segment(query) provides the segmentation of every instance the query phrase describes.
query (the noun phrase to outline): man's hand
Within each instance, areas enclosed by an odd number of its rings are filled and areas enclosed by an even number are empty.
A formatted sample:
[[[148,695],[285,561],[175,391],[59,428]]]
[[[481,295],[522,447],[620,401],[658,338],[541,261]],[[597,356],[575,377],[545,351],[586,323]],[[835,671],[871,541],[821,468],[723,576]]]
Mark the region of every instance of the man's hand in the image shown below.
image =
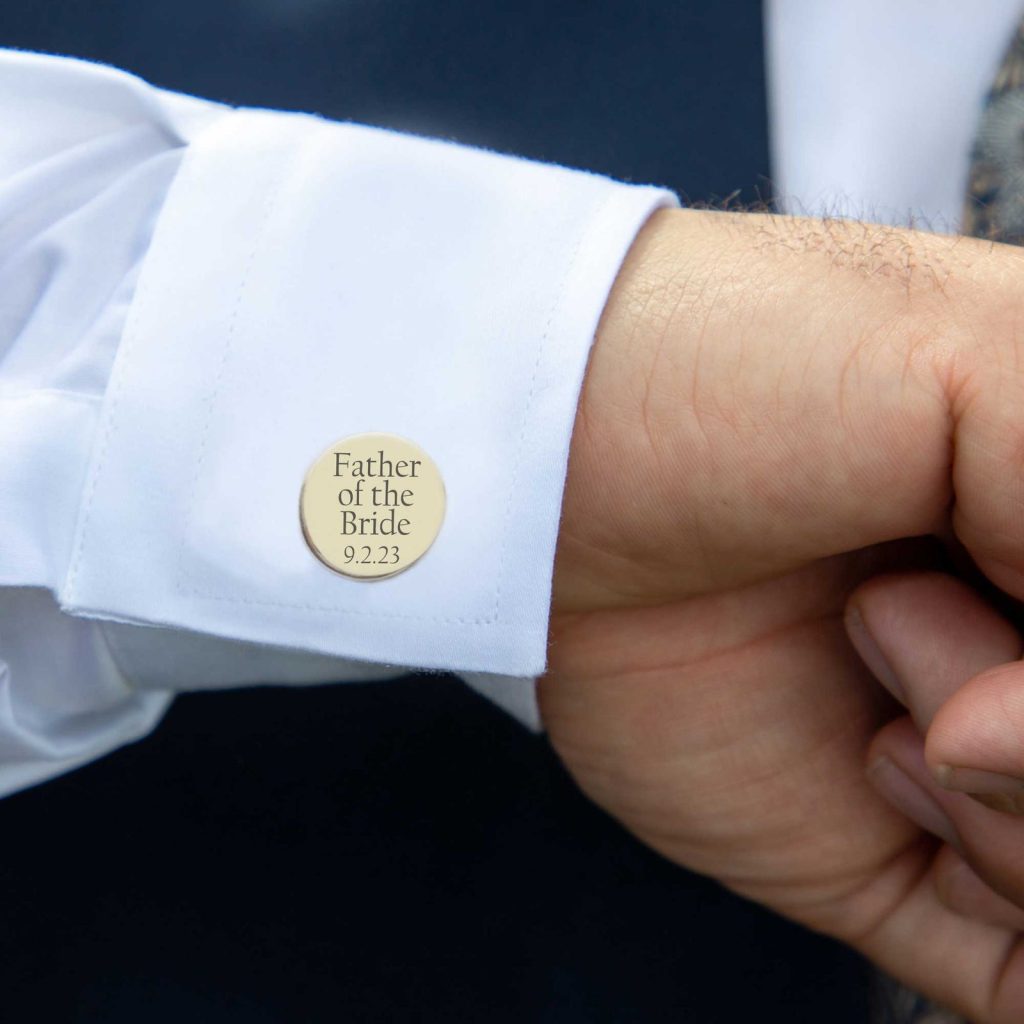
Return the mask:
[[[1024,598],[1024,335],[1018,301],[1024,256],[1013,248],[858,224],[674,210],[656,215],[637,239],[604,312],[580,402],[570,462],[556,570],[549,670],[539,690],[550,739],[586,792],[647,843],[673,859],[814,928],[851,942],[893,974],[981,1023],[1024,1020],[1024,966],[1012,931],[966,920],[940,902],[929,874],[936,845],[884,802],[864,776],[869,739],[896,707],[853,651],[841,619],[851,591],[882,569],[928,567],[943,558],[937,536],[962,545],[993,583]]]

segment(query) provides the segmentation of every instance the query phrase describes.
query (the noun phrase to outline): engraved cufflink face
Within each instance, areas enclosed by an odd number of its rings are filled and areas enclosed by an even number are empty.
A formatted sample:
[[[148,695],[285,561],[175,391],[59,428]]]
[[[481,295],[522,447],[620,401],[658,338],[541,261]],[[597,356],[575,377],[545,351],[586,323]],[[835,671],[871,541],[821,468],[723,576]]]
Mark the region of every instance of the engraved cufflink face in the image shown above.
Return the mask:
[[[402,437],[380,433],[363,433],[343,438],[325,450],[308,470],[300,496],[300,520],[303,534],[314,555],[327,567],[350,578],[369,580],[392,576],[412,566],[431,547],[440,529],[445,513],[445,488],[437,466],[420,446]]]

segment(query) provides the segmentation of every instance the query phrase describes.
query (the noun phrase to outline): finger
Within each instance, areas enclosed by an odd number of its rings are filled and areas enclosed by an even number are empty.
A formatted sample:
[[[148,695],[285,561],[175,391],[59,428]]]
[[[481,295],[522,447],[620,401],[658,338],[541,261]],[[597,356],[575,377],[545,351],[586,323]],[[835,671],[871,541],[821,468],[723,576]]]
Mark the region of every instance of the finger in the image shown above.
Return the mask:
[[[962,916],[1024,933],[1024,911],[992,890],[951,846],[943,846],[936,858],[933,869],[936,891],[941,902],[952,911]]]
[[[938,573],[909,572],[878,577],[859,586],[850,597],[845,616],[848,635],[872,673],[910,710],[920,731],[928,736],[924,755],[936,779],[945,787],[986,797],[991,807],[1024,813],[1024,665],[1019,660],[1023,647],[1019,633],[971,588],[950,576]]]
[[[946,788],[982,795],[996,809],[1024,814],[1024,663],[1015,662],[998,666],[980,674],[955,693],[936,715],[927,736],[926,758],[936,777]]]
[[[869,748],[867,761],[869,779],[878,791],[900,812],[926,832],[959,849],[962,844],[956,828],[940,802],[935,799],[928,786],[921,785],[920,776],[928,774],[923,759],[923,743],[911,719],[905,716],[888,725],[878,733]]]
[[[946,574],[918,572],[880,576],[857,587],[848,601],[845,618],[848,636],[873,674],[909,709],[920,731],[926,732],[941,707],[978,673],[1020,657],[1022,646],[1018,632],[968,586]],[[1024,736],[1024,700],[1018,718]]]
[[[993,890],[1016,905],[1024,908],[1024,873],[1021,869],[1021,852],[1024,848],[1024,818],[997,813],[966,795],[948,791],[936,782],[924,760],[924,745],[909,719],[903,718],[886,726],[875,738],[869,748],[869,777],[883,795],[900,810],[923,828],[954,846]],[[901,785],[892,785],[894,775],[899,775]]]
[[[942,903],[933,869],[928,869],[911,880],[899,879],[904,892],[879,927],[853,944],[868,956],[918,990],[977,1024],[1019,1024],[1024,1018],[1024,948],[1016,929],[962,916]],[[896,869],[887,872],[887,882],[895,883]]]
[[[882,876],[891,878],[903,871],[913,877],[902,882],[904,894],[877,929],[858,945],[866,954],[896,970],[906,981],[977,1021],[1008,1024],[1024,1019],[1024,950],[1017,931],[1024,925],[1024,914],[1008,896],[997,894],[967,868],[967,875],[957,872],[958,856],[947,846],[935,859],[927,849],[919,851],[916,876],[911,868],[894,862]],[[914,823],[946,842],[961,845],[978,822],[970,815],[985,814],[1021,827],[1024,822],[993,814],[963,795],[947,793],[933,781],[924,763],[922,742],[909,716],[885,726],[869,750],[869,777],[881,794]],[[1006,848],[1005,835],[998,840]],[[987,832],[983,842],[992,843]]]
[[[919,990],[980,1024],[1015,1024],[1024,1019],[1024,948],[1019,933],[1022,913],[1013,903],[982,886],[981,894],[968,882],[958,888],[964,876],[957,877],[948,859],[956,855],[951,853],[936,858],[927,847],[909,851],[885,869],[875,886],[899,894],[880,923],[853,945]],[[897,801],[897,810],[919,818],[920,798],[933,802],[933,808],[921,820],[925,827],[935,827],[934,815],[946,812],[929,787],[935,785],[921,764],[919,777],[913,777],[905,764],[893,761],[916,791],[913,804]],[[900,722],[911,738],[916,733],[907,717]],[[934,831],[957,835],[951,822]],[[965,804],[973,803],[967,797],[955,796]],[[881,786],[884,797],[892,792]],[[891,736],[892,725],[884,731]]]

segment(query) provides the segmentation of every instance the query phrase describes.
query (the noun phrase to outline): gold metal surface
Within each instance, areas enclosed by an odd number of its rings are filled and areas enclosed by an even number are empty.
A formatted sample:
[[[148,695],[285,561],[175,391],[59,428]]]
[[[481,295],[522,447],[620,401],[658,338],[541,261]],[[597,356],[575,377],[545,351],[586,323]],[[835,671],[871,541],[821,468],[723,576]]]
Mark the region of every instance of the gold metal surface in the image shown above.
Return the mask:
[[[301,529],[311,551],[328,568],[347,577],[365,580],[388,578],[409,568],[429,550],[442,526],[446,501],[444,485],[436,464],[418,445],[404,438],[384,433],[367,433],[347,436],[324,450],[307,472],[299,499]]]

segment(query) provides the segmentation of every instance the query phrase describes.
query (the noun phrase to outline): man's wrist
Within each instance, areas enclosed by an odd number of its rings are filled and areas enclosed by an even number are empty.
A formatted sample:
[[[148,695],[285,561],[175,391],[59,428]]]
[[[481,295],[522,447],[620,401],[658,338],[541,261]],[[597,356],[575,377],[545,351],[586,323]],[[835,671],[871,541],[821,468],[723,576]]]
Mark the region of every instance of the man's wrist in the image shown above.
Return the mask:
[[[1013,272],[1020,254],[976,242],[869,224],[671,209],[656,213],[640,233],[621,269],[601,319],[578,406],[566,485],[554,585],[555,613],[621,604],[648,604],[773,575],[830,553],[933,530],[947,510],[951,492],[949,444],[954,393],[979,361],[1012,352]],[[789,526],[800,521],[809,525],[795,542]],[[899,502],[878,502],[882,492],[902,495]]]

